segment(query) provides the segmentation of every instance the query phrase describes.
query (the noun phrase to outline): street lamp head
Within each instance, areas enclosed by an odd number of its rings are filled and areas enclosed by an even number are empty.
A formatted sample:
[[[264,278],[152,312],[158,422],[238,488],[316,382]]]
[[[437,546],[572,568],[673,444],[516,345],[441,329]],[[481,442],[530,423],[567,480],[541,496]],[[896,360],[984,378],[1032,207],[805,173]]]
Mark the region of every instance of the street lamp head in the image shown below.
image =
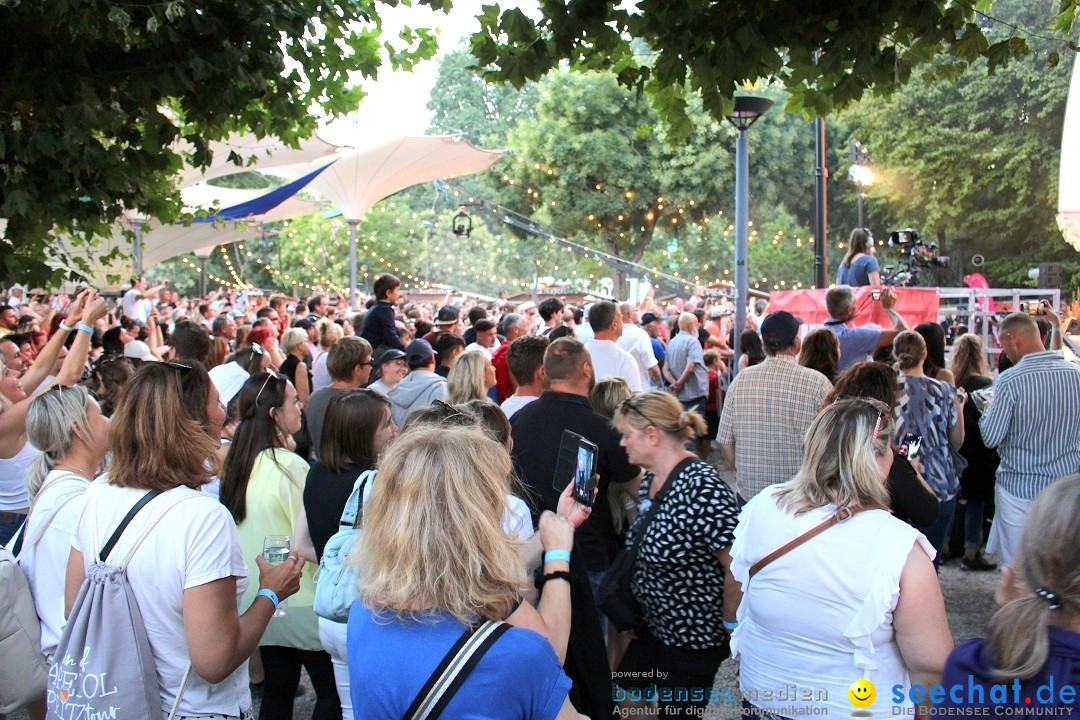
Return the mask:
[[[871,186],[875,179],[875,174],[872,168],[866,165],[852,165],[849,169],[849,177],[861,188]]]
[[[207,246],[209,247],[200,248],[193,251],[193,254],[199,259],[204,260],[208,259],[211,255],[216,246]]]
[[[741,95],[734,98],[734,109],[727,119],[740,131],[748,129],[759,117],[767,112],[775,102],[768,98],[757,96]]]

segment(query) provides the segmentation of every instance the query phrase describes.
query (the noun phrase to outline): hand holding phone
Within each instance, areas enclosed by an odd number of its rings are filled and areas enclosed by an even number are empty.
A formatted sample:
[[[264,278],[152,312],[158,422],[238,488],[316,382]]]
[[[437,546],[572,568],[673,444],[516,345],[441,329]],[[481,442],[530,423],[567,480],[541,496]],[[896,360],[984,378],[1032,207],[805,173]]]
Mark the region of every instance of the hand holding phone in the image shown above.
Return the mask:
[[[907,433],[902,440],[898,449],[898,453],[909,460],[918,458],[920,453],[922,440],[921,435],[913,433]]]
[[[561,491],[565,488],[568,482],[573,484],[572,496],[574,500],[588,507],[592,505],[596,481],[595,469],[598,450],[597,446],[580,435],[570,430],[564,430],[561,441],[553,482],[553,487]]]

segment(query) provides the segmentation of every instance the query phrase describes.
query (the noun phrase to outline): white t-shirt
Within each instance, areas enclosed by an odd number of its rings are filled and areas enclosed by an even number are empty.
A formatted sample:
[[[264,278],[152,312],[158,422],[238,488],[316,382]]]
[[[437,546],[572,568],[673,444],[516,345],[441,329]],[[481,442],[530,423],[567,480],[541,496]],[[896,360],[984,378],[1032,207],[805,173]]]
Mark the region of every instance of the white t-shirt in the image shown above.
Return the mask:
[[[168,491],[153,500],[136,515],[111,552],[108,564],[120,564],[144,530],[154,528],[132,557],[126,573],[143,619],[158,673],[163,714],[169,712],[189,663],[182,605],[184,590],[232,576],[236,578],[238,602],[248,584],[248,571],[237,536],[236,526],[226,507],[203,492],[182,486]],[[85,508],[71,541],[72,547],[82,553],[86,569],[129,510],[142,498],[146,490],[112,486],[103,476],[94,481],[85,494]],[[251,705],[246,662],[220,683],[211,685],[193,672],[178,709],[177,716],[216,714],[242,715]],[[160,512],[179,496],[191,496],[164,514]]]
[[[640,327],[632,323],[623,323],[623,333],[617,341],[618,346],[630,353],[638,367],[642,388],[652,387],[652,385],[648,370],[659,364],[653,352],[651,340],[647,333]]]
[[[537,399],[539,396],[526,396],[515,394],[507,398],[500,406],[507,418],[511,418],[515,413],[529,403]]]
[[[469,344],[464,348],[463,352],[478,352],[484,355],[488,360],[492,359],[493,352],[498,348],[498,344],[491,348],[486,347],[474,342]]]
[[[144,301],[141,292],[134,287],[124,293],[122,300],[122,308],[124,316],[128,317],[134,320],[145,322],[147,319],[147,313]]]
[[[313,393],[330,385],[333,380],[327,368],[328,352],[324,352],[313,361],[312,384],[311,392]]]
[[[593,338],[584,343],[590,354],[595,372],[595,377],[598,381],[606,377],[616,377],[624,379],[627,383],[631,392],[638,392],[642,390],[641,376],[636,362],[632,356],[611,340],[600,340]]]
[[[502,522],[503,530],[509,538],[524,542],[534,534],[530,510],[528,506],[523,500],[512,494],[506,494],[507,506]]]
[[[66,570],[71,547],[71,537],[84,506],[84,492],[90,484],[88,480],[68,472],[52,471],[46,477],[33,505],[23,534],[24,546],[28,536],[57,506],[61,507],[37,543],[28,549],[20,560],[20,566],[27,577],[34,598],[38,616],[41,621],[41,651],[47,657],[52,656],[65,624],[65,590]]]

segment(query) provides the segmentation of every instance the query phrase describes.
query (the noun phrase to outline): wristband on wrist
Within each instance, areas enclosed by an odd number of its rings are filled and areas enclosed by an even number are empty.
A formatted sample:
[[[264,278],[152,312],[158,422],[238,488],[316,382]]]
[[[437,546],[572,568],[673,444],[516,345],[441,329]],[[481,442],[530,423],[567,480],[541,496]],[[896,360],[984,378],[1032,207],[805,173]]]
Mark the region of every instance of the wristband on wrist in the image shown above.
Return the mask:
[[[59,329],[60,329],[66,332],[71,332],[76,328],[70,326],[63,322],[59,322]]]
[[[1061,334],[1061,328],[1058,326],[1052,326],[1052,334]]]
[[[277,595],[271,590],[267,588],[261,588],[257,593],[257,597],[261,596],[269,599],[273,604],[276,611],[280,603]]]
[[[734,631],[739,625],[738,621],[732,622],[727,621],[723,619],[722,624],[724,628],[729,631]]]
[[[564,561],[569,563],[571,555],[570,550],[549,550],[544,553],[544,563],[555,561]]]
[[[93,328],[89,325],[85,323],[81,322],[76,326],[78,330],[86,333],[92,335],[93,333]]]

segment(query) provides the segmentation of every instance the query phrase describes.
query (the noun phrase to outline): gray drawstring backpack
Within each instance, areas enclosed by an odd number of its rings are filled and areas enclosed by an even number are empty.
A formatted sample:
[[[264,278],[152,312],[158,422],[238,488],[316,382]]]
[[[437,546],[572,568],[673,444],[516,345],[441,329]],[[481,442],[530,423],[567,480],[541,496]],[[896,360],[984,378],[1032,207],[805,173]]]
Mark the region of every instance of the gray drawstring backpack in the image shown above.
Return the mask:
[[[129,511],[88,569],[57,647],[49,672],[46,699],[50,717],[105,718],[112,720],[144,720],[160,717],[162,711],[157,670],[140,611],[126,574],[130,559],[166,513],[178,504],[197,495],[182,495],[163,507],[147,526],[118,566],[108,565],[106,560],[125,529],[138,512],[162,491],[149,492]],[[169,716],[170,720],[174,717],[191,672],[189,664]]]

